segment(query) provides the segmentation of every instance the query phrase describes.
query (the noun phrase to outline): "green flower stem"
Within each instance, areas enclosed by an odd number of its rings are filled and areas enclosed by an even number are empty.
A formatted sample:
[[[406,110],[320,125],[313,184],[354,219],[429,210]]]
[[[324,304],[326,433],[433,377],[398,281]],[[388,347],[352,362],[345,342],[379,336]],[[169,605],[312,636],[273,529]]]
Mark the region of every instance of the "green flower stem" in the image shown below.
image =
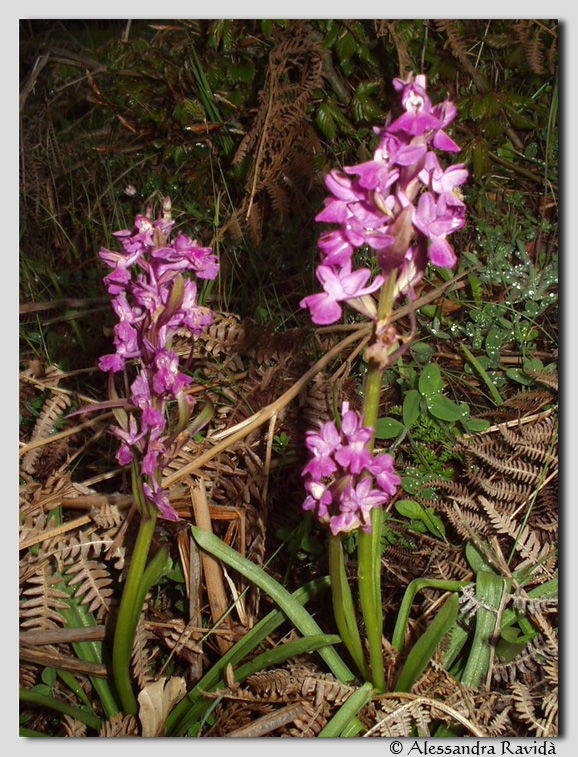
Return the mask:
[[[142,484],[135,465],[133,465],[133,491],[141,517],[140,525],[120,603],[113,645],[113,671],[115,683],[120,698],[122,709],[126,715],[137,713],[138,707],[130,679],[130,663],[135,631],[142,605],[143,576],[156,523],[156,508],[146,503],[142,489]]]
[[[334,614],[339,633],[358,670],[366,681],[371,679],[370,672],[364,656],[362,645],[357,624],[356,616],[351,593],[344,566],[342,539],[341,534],[335,536],[330,533],[329,538],[329,566]]]
[[[358,581],[360,600],[369,648],[372,680],[376,690],[380,692],[385,691],[385,679],[382,646],[382,630],[383,624],[381,598],[381,553],[380,546],[382,513],[380,508],[375,508],[372,512],[372,531],[369,535],[362,529],[358,529]],[[363,425],[375,428],[378,414],[379,402],[384,368],[374,361],[370,361],[365,379],[363,411]],[[397,276],[394,270],[387,278],[380,291],[377,316],[378,323],[388,316],[392,311],[394,289]],[[367,444],[369,450],[373,450],[374,436]]]
[[[378,607],[375,601],[377,589],[375,585],[375,557],[373,546],[372,534],[365,532],[361,527],[358,531],[358,584],[360,601],[369,648],[372,681],[377,692],[381,694],[385,689],[385,678],[383,660],[381,627],[382,628],[381,600]],[[380,561],[379,551],[376,558]]]

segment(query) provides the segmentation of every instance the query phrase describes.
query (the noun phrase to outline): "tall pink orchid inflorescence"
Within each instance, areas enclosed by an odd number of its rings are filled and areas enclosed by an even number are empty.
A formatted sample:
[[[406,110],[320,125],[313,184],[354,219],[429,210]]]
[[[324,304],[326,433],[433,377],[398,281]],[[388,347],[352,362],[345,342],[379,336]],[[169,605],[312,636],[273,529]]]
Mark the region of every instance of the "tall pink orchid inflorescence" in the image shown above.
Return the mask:
[[[443,131],[455,117],[456,107],[448,100],[433,106],[426,92],[426,78],[424,74],[410,75],[406,81],[396,78],[393,82],[396,91],[400,93],[403,112],[396,120],[389,116],[383,129],[373,128],[380,139],[371,161],[329,172],[325,182],[331,194],[325,201],[325,207],[316,217],[317,221],[339,224],[339,228],[323,233],[318,243],[323,258],[315,271],[324,291],[305,297],[299,305],[309,308],[313,323],[324,325],[333,323],[341,317],[344,302],[373,320],[377,319],[377,306],[372,294],[378,291],[391,271],[397,271],[395,297],[401,293],[413,294],[413,288],[423,276],[428,260],[441,268],[452,268],[457,260],[447,237],[465,225],[465,206],[456,189],[467,180],[468,173],[464,164],[453,165],[443,170],[435,151],[458,152],[461,148]],[[353,270],[354,248],[367,247],[374,252],[382,272],[368,285],[372,272],[367,268]]]
[[[384,370],[408,350],[417,331],[414,310],[409,308],[411,331],[405,335],[398,334],[393,317],[394,302],[401,294],[415,300],[415,286],[423,276],[428,262],[442,268],[453,268],[457,259],[447,237],[465,225],[465,206],[458,189],[468,176],[464,163],[442,168],[436,151],[455,153],[461,149],[444,131],[456,115],[455,106],[448,100],[434,107],[426,93],[425,74],[392,81],[401,98],[401,116],[388,116],[384,128],[373,130],[380,137],[371,161],[329,172],[325,182],[330,194],[316,220],[338,225],[320,236],[321,261],[315,273],[324,290],[305,297],[299,304],[308,309],[314,324],[329,325],[340,319],[344,303],[368,318],[373,325],[370,341],[364,354],[367,365],[361,413],[350,409],[347,402],[343,404],[340,427],[332,421],[320,424],[319,432],[307,432],[306,441],[311,457],[303,472],[307,494],[303,506],[329,527],[329,566],[335,619],[341,637],[362,676],[382,693],[386,686],[382,642],[383,616],[380,587],[381,556],[380,543],[384,504],[394,495],[401,481],[394,471],[393,458],[386,452],[374,455],[374,442]],[[358,595],[367,638],[368,660],[360,637],[355,608],[344,565],[342,535],[355,529],[357,535]],[[379,273],[372,279],[371,269],[354,267],[354,249],[363,247],[374,254]]]
[[[122,252],[102,248],[98,254],[112,270],[104,278],[118,321],[114,328],[115,352],[100,358],[99,367],[109,373],[109,393],[113,403],[117,398],[113,374],[125,370],[128,361],[135,366],[136,375],[130,385],[130,402],[114,409],[117,424],[110,428],[121,444],[116,456],[121,465],[138,464],[144,496],[157,510],[160,516],[169,520],[179,520],[161,485],[161,472],[186,438],[194,400],[184,392],[193,379],[180,370],[178,357],[170,344],[178,329],[186,328],[193,337],[199,336],[212,321],[211,310],[198,304],[196,279],[214,279],[218,272],[218,262],[210,248],[201,247],[180,230],[173,241],[169,241],[173,224],[170,201],[167,197],[157,220],[153,220],[151,207],[144,215],[137,215],[133,229],[115,232],[122,245]],[[168,415],[169,403],[176,402],[178,421],[170,425]]]
[[[416,322],[412,314],[412,332],[409,337],[401,338],[391,321],[393,303],[402,293],[414,299],[414,287],[422,278],[428,262],[443,268],[453,268],[457,259],[447,237],[465,225],[465,206],[457,188],[467,180],[468,172],[462,162],[442,169],[436,151],[455,153],[461,148],[443,131],[455,117],[456,107],[448,100],[433,106],[426,92],[426,76],[410,74],[406,81],[397,78],[392,82],[401,99],[402,113],[395,119],[390,113],[383,129],[373,129],[380,138],[372,160],[330,172],[324,181],[331,194],[315,220],[338,224],[338,228],[322,233],[318,242],[322,257],[315,273],[324,290],[306,297],[299,304],[309,310],[313,323],[325,326],[340,319],[344,302],[374,322],[373,340],[364,353],[369,364],[362,414],[347,409],[340,436],[332,423],[322,425],[320,434],[309,432],[305,441],[313,457],[303,473],[308,494],[303,508],[315,511],[321,520],[329,523],[333,535],[359,527],[371,531],[370,511],[388,501],[400,479],[393,473],[393,460],[386,452],[373,459],[372,449],[381,375],[394,356],[398,357],[410,346]],[[364,460],[363,475],[356,484],[352,482],[351,474],[360,474],[344,464],[344,425],[357,428],[356,452],[351,460]],[[363,247],[373,252],[380,271],[370,282],[372,274],[369,268],[354,269],[354,249]],[[335,480],[328,487],[322,480],[327,473]],[[375,478],[379,489],[371,489],[371,475]],[[405,344],[394,353],[394,346],[401,341]]]

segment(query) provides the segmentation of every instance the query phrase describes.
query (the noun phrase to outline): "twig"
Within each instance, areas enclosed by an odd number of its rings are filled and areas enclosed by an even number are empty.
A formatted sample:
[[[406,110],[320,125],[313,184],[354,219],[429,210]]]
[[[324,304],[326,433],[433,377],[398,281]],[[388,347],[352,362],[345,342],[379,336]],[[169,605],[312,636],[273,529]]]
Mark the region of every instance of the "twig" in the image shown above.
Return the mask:
[[[37,646],[42,646],[50,644],[59,644],[92,641],[104,641],[107,632],[105,626],[70,628],[62,628],[24,631],[19,634],[19,642],[32,647]]]
[[[220,453],[261,426],[288,404],[291,400],[295,398],[309,381],[348,346],[364,338],[368,338],[373,325],[369,324],[341,341],[329,351],[291,387],[278,399],[238,425],[219,434],[220,439],[226,434],[226,438],[185,466],[162,481],[163,488],[167,488],[172,484],[194,471],[200,468]]]
[[[91,419],[74,427],[52,435],[48,438],[38,440],[22,446],[19,451],[20,457],[29,451],[36,448],[73,435],[80,431],[90,427],[113,415],[112,411],[100,415],[96,418]]]
[[[22,646],[20,648],[20,659],[40,665],[78,672],[101,678],[108,678],[110,673],[106,665],[97,663],[88,662],[56,653],[50,653],[42,652],[35,648],[29,648]]]
[[[91,522],[91,518],[88,516],[83,516],[74,520],[52,529],[44,531],[19,544],[19,550],[26,549],[38,543],[40,543],[57,536],[85,525]]]
[[[283,726],[293,722],[307,714],[304,705],[300,701],[281,708],[271,713],[252,721],[249,725],[241,727],[224,735],[228,737],[238,738],[242,737],[249,738],[263,737]]]
[[[201,468],[209,461],[236,442],[244,438],[265,423],[270,420],[274,413],[278,413],[296,397],[313,377],[321,371],[336,357],[348,347],[362,340],[369,340],[373,327],[372,322],[359,327],[333,347],[316,363],[291,387],[277,400],[263,408],[252,416],[233,427],[220,432],[212,436],[212,440],[222,440],[190,463],[163,480],[163,487],[167,488],[172,484],[189,474]],[[457,288],[464,285],[458,281],[468,274],[464,273],[451,279],[440,287],[406,306],[398,309],[392,314],[391,321],[395,321],[407,315],[428,303],[439,298],[441,294],[451,288]]]
[[[20,94],[19,105],[19,112],[22,112],[26,101],[29,95],[34,88],[38,77],[42,70],[47,64],[50,57],[50,53],[38,57],[34,65],[34,67],[25,84]]]

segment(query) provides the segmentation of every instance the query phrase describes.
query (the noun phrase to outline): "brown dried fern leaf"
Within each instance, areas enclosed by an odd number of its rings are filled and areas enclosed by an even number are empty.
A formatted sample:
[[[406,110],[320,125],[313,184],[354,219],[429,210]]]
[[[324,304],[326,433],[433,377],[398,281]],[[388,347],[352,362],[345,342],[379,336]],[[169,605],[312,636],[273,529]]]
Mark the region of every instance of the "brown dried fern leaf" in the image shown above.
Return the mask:
[[[72,565],[67,568],[65,576],[70,578],[68,585],[72,587],[77,586],[73,596],[80,600],[80,604],[87,605],[88,612],[93,613],[98,621],[102,620],[108,611],[114,592],[112,585],[113,580],[107,567],[100,561],[87,559],[81,552]]]
[[[552,737],[557,735],[557,709],[550,708],[548,717],[540,717],[539,713],[541,709],[540,704],[543,700],[542,694],[533,692],[528,686],[520,682],[514,682],[511,686],[515,713],[518,719],[532,732],[538,737]]]
[[[540,75],[542,75],[546,73],[544,66],[545,55],[544,50],[544,42],[538,29],[534,34],[532,38],[528,40],[525,46],[525,51],[526,59],[533,73]]]
[[[498,658],[492,670],[493,681],[511,683],[519,680],[523,682],[539,678],[542,668],[547,664],[557,663],[556,659],[552,659],[552,651],[542,636],[538,636],[528,642],[523,651],[507,662]],[[557,677],[555,681],[549,681],[557,685]],[[555,669],[557,674],[557,665]]]
[[[377,714],[378,723],[372,727],[368,734],[369,737],[406,738],[413,734],[415,723],[419,722],[425,733],[429,735],[429,725],[433,718],[431,710],[427,708],[417,699],[406,700],[400,699],[382,699]]]
[[[408,72],[412,70],[412,59],[409,51],[408,40],[404,34],[398,31],[398,26],[395,21],[380,19],[374,21],[377,37],[382,37],[389,36],[394,44],[398,58],[399,70],[399,77],[405,80]]]
[[[158,644],[151,644],[151,639],[156,638],[147,630],[141,613],[135,633],[132,651],[131,662],[131,670],[141,690],[148,684],[154,681],[155,677],[151,663],[159,653],[160,649]],[[143,606],[143,613],[147,606],[147,601]]]
[[[139,735],[137,723],[134,715],[124,716],[120,713],[104,723],[99,732],[99,737],[131,737]]]
[[[528,369],[528,375],[530,376],[540,383],[551,389],[558,393],[558,374],[547,371],[543,371]]]
[[[23,599],[20,606],[21,627],[28,629],[45,630],[62,626],[66,622],[59,610],[70,608],[66,601],[68,594],[57,587],[63,579],[53,576],[50,566],[45,563],[37,568],[36,574],[27,581],[27,587],[22,591]]]
[[[77,738],[82,737],[86,737],[87,725],[74,718],[66,714],[65,714],[62,722],[65,732],[66,737],[72,737]]]
[[[145,628],[155,634],[166,646],[174,656],[184,659],[189,664],[196,663],[202,653],[202,648],[193,637],[200,639],[201,637],[199,630],[186,625],[182,619],[178,618],[162,623],[145,621]]]
[[[258,205],[258,194],[266,189],[280,221],[293,206],[298,207],[303,203],[303,195],[299,187],[311,182],[314,152],[320,148],[315,133],[306,120],[306,109],[315,91],[322,81],[322,63],[324,52],[321,42],[311,36],[306,24],[294,20],[287,31],[279,36],[269,55],[269,64],[264,88],[260,94],[260,105],[252,127],[242,141],[234,158],[234,163],[239,163],[250,153],[254,158],[246,189],[246,196],[237,212],[230,218],[225,227],[234,232],[248,230],[257,245],[261,240],[261,216],[257,225],[251,223],[251,217]],[[291,202],[296,195],[300,203]]]
[[[522,526],[517,521],[513,520],[507,515],[498,511],[496,503],[491,501],[484,497],[480,496],[479,501],[489,517],[495,532],[510,536],[514,541],[515,550],[521,554],[527,561],[535,566],[538,573],[546,573],[549,579],[553,577],[550,573],[543,561],[555,551],[554,547],[549,541],[545,543],[536,530],[528,524]]]
[[[47,398],[35,425],[29,442],[37,442],[48,438],[53,431],[56,424],[64,412],[70,407],[71,403],[70,399],[67,394],[55,394]],[[21,469],[32,476],[36,471],[36,467],[42,453],[42,447],[37,447],[25,453],[21,462]]]

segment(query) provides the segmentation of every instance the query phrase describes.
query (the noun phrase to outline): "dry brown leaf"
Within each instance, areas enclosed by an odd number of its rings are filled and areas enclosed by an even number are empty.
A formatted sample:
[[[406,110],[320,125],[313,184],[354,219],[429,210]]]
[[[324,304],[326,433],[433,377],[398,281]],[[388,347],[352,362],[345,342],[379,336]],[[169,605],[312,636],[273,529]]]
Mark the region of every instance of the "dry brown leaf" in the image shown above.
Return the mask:
[[[164,736],[165,722],[174,705],[180,701],[186,694],[186,685],[183,677],[174,677],[169,679],[161,678],[157,681],[146,686],[138,696],[139,708],[139,717],[141,724],[143,737],[157,737]]]

